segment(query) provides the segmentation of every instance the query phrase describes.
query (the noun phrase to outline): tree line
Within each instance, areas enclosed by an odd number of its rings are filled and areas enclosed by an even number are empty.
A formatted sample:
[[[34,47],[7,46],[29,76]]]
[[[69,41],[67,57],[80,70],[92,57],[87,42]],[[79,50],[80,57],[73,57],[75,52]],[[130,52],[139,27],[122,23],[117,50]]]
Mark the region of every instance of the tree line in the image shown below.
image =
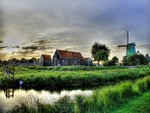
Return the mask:
[[[100,63],[103,64],[105,66],[113,66],[117,64],[118,63],[118,59],[115,55],[111,60],[108,60],[110,53],[110,49],[104,44],[100,44],[99,42],[95,42],[92,46],[91,51],[92,57],[95,59],[93,60],[98,62],[98,66]],[[134,54],[130,56],[124,56],[123,58],[123,62],[122,64],[126,66],[141,65],[147,65],[149,61],[148,60],[143,54],[139,54],[138,53]]]

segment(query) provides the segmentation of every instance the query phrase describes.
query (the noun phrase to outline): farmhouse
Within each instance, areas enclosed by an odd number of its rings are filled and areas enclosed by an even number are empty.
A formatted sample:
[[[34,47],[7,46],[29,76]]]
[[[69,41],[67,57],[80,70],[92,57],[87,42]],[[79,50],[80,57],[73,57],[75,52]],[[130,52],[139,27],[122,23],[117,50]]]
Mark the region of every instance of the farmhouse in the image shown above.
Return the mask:
[[[52,66],[52,62],[51,57],[50,55],[46,55],[42,54],[39,60],[40,65],[43,66]]]
[[[75,52],[64,50],[56,50],[53,57],[53,65],[56,66],[69,66],[76,65],[74,66],[80,65],[84,65],[84,59],[80,52]]]

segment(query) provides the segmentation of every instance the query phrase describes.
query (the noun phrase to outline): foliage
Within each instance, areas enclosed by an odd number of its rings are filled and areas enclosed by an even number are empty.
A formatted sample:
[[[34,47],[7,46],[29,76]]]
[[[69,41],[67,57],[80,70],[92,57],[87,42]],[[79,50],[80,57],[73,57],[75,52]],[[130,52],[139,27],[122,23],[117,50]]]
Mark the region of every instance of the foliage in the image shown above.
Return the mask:
[[[98,50],[95,55],[94,58],[95,61],[98,61],[98,65],[100,61],[103,61],[108,60],[109,53],[107,51],[103,50]]]
[[[118,59],[115,55],[111,60],[105,61],[103,65],[106,66],[114,66],[118,63]]]
[[[108,59],[110,53],[110,49],[109,51],[108,47],[105,47],[107,46],[99,43],[100,42],[95,42],[92,46],[91,52],[92,56],[96,62],[97,60],[99,64],[99,61],[104,61]]]
[[[128,66],[141,65],[147,65],[148,64],[148,60],[147,59],[144,55],[140,54],[136,54],[129,56],[125,56],[123,59],[123,65]]]
[[[105,70],[106,69],[98,70],[93,70],[87,71],[75,69],[75,71],[59,71],[61,70],[65,70],[64,67],[59,69],[56,71],[52,70],[54,69],[49,70],[49,68],[34,68],[28,67],[18,66],[20,67],[15,67],[15,78],[13,79],[8,79],[5,77],[0,77],[0,88],[2,88],[8,86],[18,86],[19,80],[22,80],[25,84],[25,85],[33,87],[37,86],[42,87],[57,87],[62,88],[70,86],[86,87],[95,85],[99,84],[103,85],[106,84],[115,83],[119,81],[128,80],[134,80],[136,79],[150,74],[150,67],[146,66],[144,67],[131,69],[129,68],[122,68],[116,69],[118,68],[112,68],[111,70],[111,67]]]

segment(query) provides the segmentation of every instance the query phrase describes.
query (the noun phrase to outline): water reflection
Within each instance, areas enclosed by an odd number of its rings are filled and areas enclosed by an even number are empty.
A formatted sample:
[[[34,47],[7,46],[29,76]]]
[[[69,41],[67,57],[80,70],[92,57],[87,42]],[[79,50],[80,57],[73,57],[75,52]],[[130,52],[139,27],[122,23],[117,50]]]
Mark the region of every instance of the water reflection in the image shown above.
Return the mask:
[[[28,90],[18,89],[7,89],[3,90],[0,90],[0,99],[2,106],[5,106],[5,111],[7,111],[7,110],[12,108],[16,105],[18,105],[18,101],[23,98],[23,99],[28,100],[32,99],[30,98],[32,97],[36,99],[39,99],[39,102],[42,103],[46,103],[50,104],[57,101],[58,100],[62,97],[67,96],[69,96],[72,100],[77,95],[83,95],[88,96],[92,95],[93,91],[91,90],[80,90],[82,89],[72,90],[68,91],[68,90],[57,91],[41,90],[37,90],[39,91],[32,89]]]
[[[3,90],[6,97],[7,98],[14,97],[14,89],[12,89],[8,88],[10,89],[5,89]]]

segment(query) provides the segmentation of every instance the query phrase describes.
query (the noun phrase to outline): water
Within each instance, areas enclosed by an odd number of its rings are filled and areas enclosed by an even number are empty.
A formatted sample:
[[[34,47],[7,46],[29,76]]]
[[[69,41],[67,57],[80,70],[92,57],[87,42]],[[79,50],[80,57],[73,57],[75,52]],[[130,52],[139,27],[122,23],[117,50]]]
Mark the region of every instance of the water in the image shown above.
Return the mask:
[[[92,95],[93,91],[91,90],[83,90],[79,89],[73,90],[63,90],[58,92],[58,91],[41,90],[39,91],[32,89],[28,90],[18,89],[6,89],[4,90],[0,90],[0,108],[2,108],[6,111],[14,107],[14,106],[19,104],[19,101],[24,101],[22,100],[31,101],[33,99],[40,99],[38,100],[42,103],[46,103],[50,104],[54,102],[55,102],[62,97],[67,96],[69,96],[72,100],[77,95],[83,95],[88,96]]]

